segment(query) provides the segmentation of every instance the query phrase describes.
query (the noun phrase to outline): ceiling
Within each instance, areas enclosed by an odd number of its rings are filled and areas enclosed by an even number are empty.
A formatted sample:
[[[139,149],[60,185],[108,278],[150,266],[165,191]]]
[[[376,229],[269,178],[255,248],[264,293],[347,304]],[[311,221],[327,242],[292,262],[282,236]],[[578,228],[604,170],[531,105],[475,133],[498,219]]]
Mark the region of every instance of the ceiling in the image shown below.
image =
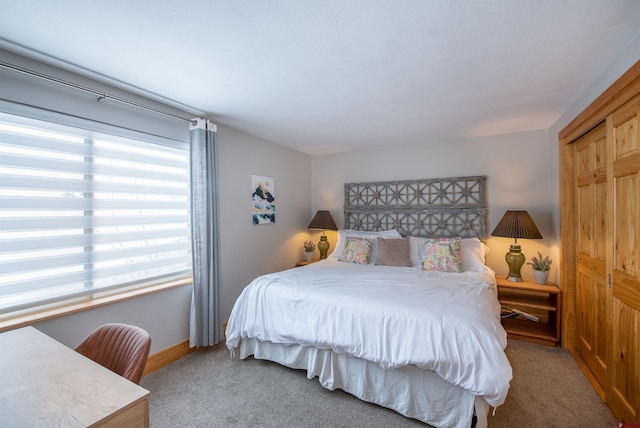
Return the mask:
[[[24,48],[109,80],[170,101],[217,122],[313,155],[395,144],[442,141],[550,128],[556,120],[631,42],[640,30],[640,1],[634,0],[237,0],[0,0],[0,37],[6,45]]]

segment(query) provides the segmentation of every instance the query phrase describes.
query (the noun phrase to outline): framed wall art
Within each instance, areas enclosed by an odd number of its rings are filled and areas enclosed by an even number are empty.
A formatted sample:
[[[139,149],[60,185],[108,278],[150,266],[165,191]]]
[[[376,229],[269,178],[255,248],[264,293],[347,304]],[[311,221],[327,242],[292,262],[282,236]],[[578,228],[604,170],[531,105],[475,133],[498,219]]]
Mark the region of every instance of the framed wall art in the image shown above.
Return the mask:
[[[253,224],[270,224],[275,223],[275,191],[274,178],[272,177],[253,175],[252,178],[253,191],[252,195],[253,205]]]

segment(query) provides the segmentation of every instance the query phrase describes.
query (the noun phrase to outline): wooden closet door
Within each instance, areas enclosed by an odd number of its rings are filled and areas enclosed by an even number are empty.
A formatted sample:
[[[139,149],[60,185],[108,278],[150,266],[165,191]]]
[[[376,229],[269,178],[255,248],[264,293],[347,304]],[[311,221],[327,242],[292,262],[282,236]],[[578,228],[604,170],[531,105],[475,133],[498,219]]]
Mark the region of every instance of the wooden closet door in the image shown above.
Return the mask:
[[[609,182],[610,203],[612,218],[609,228],[610,237],[612,236],[608,271],[612,273],[612,328],[611,353],[607,370],[607,401],[615,413],[627,422],[640,422],[640,341],[638,337],[640,333],[640,208],[639,204],[640,178],[640,96],[637,96],[607,118],[607,136],[611,158],[608,166]]]
[[[576,349],[599,383],[604,391],[606,383],[607,330],[606,325],[608,294],[606,283],[607,238],[607,160],[606,127],[604,122],[574,143],[576,165],[575,172],[577,228],[576,232],[577,242],[576,297]]]

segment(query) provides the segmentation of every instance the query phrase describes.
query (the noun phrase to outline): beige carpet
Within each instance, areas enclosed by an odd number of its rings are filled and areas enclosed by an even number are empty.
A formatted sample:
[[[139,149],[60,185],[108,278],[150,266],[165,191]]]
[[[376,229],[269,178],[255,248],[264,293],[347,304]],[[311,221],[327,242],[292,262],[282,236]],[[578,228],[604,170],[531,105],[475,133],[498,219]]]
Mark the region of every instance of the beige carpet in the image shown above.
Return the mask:
[[[141,385],[150,391],[150,427],[302,427],[427,427],[423,423],[403,417],[395,412],[359,400],[341,391],[327,391],[316,379],[308,380],[304,371],[289,369],[270,362],[248,359],[230,358],[228,351],[222,344],[213,349],[201,350],[143,378]],[[616,422],[566,350],[510,340],[506,351],[515,373],[506,403],[497,409],[495,416],[489,416],[489,427],[557,427],[614,428]]]

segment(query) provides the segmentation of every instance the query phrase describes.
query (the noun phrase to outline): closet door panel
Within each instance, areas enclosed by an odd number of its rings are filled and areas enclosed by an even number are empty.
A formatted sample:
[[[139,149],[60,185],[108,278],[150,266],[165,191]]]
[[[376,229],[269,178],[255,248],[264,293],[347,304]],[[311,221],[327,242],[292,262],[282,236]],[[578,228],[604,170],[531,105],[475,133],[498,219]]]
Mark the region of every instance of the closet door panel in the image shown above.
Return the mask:
[[[612,243],[610,269],[612,276],[613,337],[607,376],[607,400],[614,412],[627,422],[640,422],[640,344],[638,339],[640,318],[640,208],[638,191],[640,190],[640,113],[640,95],[636,97],[615,112],[607,119],[608,133],[610,141],[609,150],[612,155],[609,168],[609,176],[611,177],[610,192],[613,196],[610,202],[613,222],[609,229],[612,234]]]
[[[595,191],[596,195],[595,202],[594,237],[595,235],[594,246],[594,258],[598,260],[597,266],[598,272],[604,279],[606,270],[606,264],[608,248],[607,241],[607,230],[608,226],[607,221],[607,187],[606,178],[603,177],[595,186]],[[602,145],[604,145],[604,141],[602,141]]]
[[[614,213],[615,220],[613,241],[614,245],[613,260],[613,292],[614,296],[637,310],[640,310],[640,221],[638,195],[640,188],[640,163],[634,173],[628,173],[622,174],[621,170],[617,169],[614,161],[614,196],[615,200]],[[640,161],[640,155],[635,155],[636,158]]]
[[[640,171],[640,96],[637,96],[614,113],[609,119],[610,134],[613,155],[610,173],[613,178],[613,256],[612,260],[613,282],[613,295],[635,309],[640,311],[640,213],[639,209]]]
[[[578,308],[577,321],[579,332],[576,348],[596,379],[603,387],[606,383],[606,359],[607,345],[606,322],[607,293],[605,284],[592,278],[583,272],[577,272],[577,304]]]
[[[580,220],[578,223],[578,244],[579,256],[585,258],[591,258],[594,243],[592,239],[593,233],[593,213],[595,205],[595,197],[592,186],[588,184],[587,185],[580,187],[577,192],[577,196],[578,200],[577,205],[578,216]]]
[[[639,312],[630,306],[625,304],[621,300],[616,300],[614,312],[614,323],[618,328],[614,334],[615,348],[611,365],[613,373],[610,392],[607,393],[607,401],[616,415],[626,422],[637,422],[640,418],[640,341],[638,337],[640,330],[640,321]]]
[[[607,306],[606,270],[607,250],[606,240],[607,232],[606,129],[603,123],[575,143],[577,165],[575,181],[576,185],[576,228],[578,262],[576,272],[576,349],[598,382],[604,387],[606,383],[606,374],[607,330],[606,326]]]

